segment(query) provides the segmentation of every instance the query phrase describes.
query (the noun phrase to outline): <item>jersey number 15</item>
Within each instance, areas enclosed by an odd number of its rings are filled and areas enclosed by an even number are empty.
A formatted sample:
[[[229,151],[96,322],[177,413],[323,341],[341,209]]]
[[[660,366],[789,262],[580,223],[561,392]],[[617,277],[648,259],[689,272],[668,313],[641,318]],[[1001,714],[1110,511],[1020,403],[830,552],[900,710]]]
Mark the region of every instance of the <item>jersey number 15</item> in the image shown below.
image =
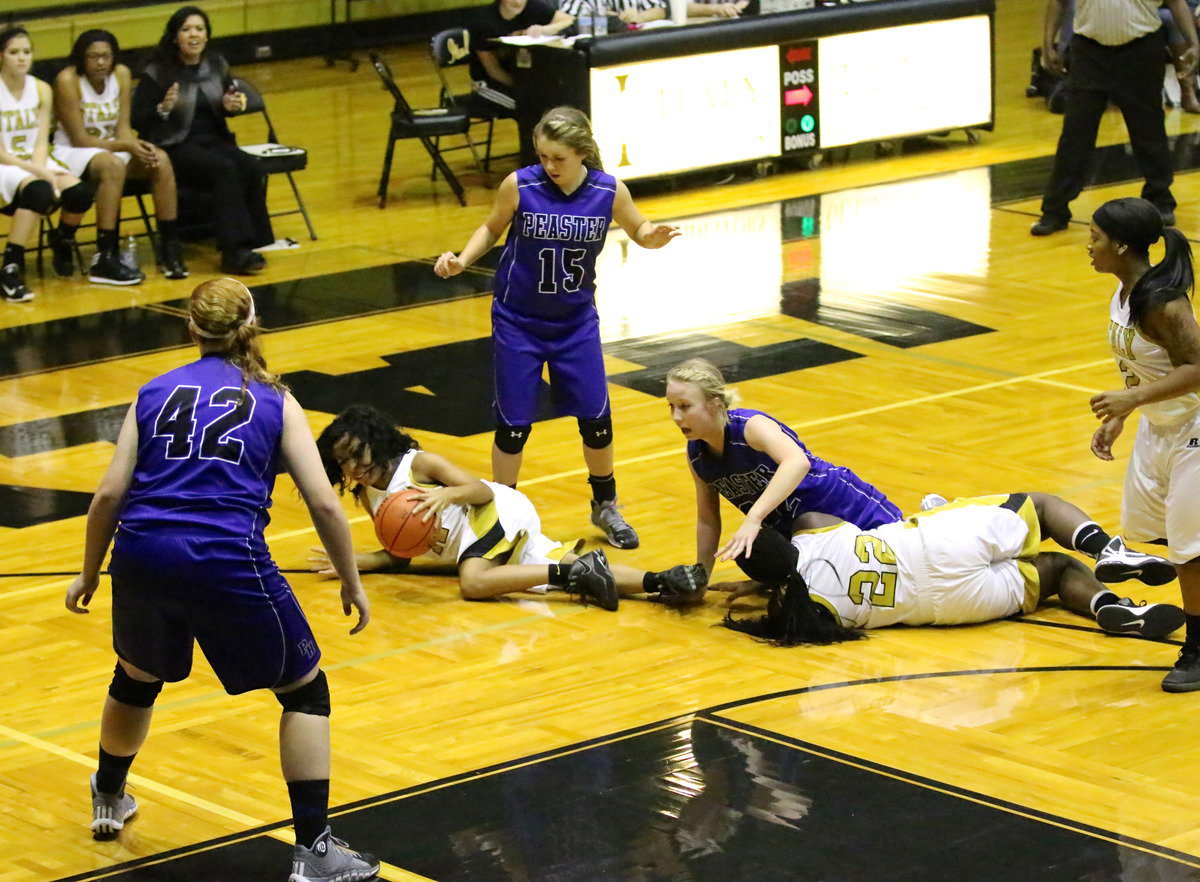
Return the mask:
[[[560,292],[558,282],[561,278],[561,290],[566,293],[573,293],[579,289],[584,279],[585,270],[582,264],[588,253],[586,249],[565,249],[559,250],[548,247],[540,250],[538,255],[540,267],[539,293],[552,295]],[[561,254],[561,272],[555,267],[557,254]]]

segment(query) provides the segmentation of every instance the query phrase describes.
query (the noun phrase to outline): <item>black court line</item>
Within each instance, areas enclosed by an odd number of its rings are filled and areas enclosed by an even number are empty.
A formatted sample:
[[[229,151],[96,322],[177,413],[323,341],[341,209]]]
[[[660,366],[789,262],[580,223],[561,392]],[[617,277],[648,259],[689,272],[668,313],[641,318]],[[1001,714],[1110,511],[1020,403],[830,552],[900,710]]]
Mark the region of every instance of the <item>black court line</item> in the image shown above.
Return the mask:
[[[597,793],[580,791],[581,779],[571,763],[585,767],[584,779],[592,773],[588,769],[608,775],[625,768],[629,763],[646,762],[653,750],[665,748],[663,771],[666,792],[682,792],[685,800],[698,792],[696,787],[688,788],[686,762],[682,765],[677,745],[682,732],[688,732],[689,742],[696,732],[696,723],[706,724],[752,735],[767,743],[777,744],[843,767],[861,770],[875,777],[857,778],[857,788],[833,787],[835,791],[846,791],[856,795],[854,805],[861,811],[861,804],[883,803],[890,819],[916,817],[925,825],[928,815],[904,809],[926,804],[931,797],[916,795],[906,804],[896,804],[894,781],[936,794],[942,802],[937,817],[943,818],[974,814],[975,819],[987,819],[986,810],[1001,812],[1010,817],[1008,821],[978,824],[965,834],[960,830],[955,830],[948,845],[960,850],[963,840],[990,833],[1001,838],[1003,848],[1015,848],[1014,843],[1021,842],[1023,847],[1012,855],[1015,859],[1027,852],[1035,856],[1039,853],[1028,837],[1013,837],[1011,833],[1000,835],[996,830],[1009,830],[1015,825],[1033,821],[1035,834],[1045,839],[1061,838],[1062,831],[1194,867],[1200,866],[1200,857],[1154,843],[1118,834],[1114,832],[901,770],[887,764],[861,758],[720,716],[723,711],[800,694],[869,685],[937,678],[1005,674],[1101,672],[1117,671],[1140,672],[1167,670],[1162,668],[1120,665],[1097,666],[1043,666],[1022,668],[975,669],[944,672],[933,672],[854,680],[797,688],[715,705],[692,714],[633,727],[619,732],[399,790],[342,806],[331,812],[338,830],[363,847],[397,836],[406,841],[400,845],[390,844],[391,851],[408,849],[420,852],[416,865],[398,853],[389,854],[387,843],[384,849],[371,845],[381,858],[394,866],[440,879],[513,878],[517,877],[484,873],[430,873],[430,866],[445,866],[446,854],[434,855],[438,849],[445,850],[445,845],[432,830],[440,824],[454,826],[456,813],[473,813],[489,816],[495,806],[489,801],[457,796],[455,789],[459,785],[478,797],[481,787],[501,792],[511,784],[518,787],[518,796],[528,791],[520,789],[548,775],[566,774],[568,790],[560,790],[556,785],[549,788],[554,800],[550,817],[535,823],[552,823],[555,818],[570,824],[572,807],[583,810],[584,806],[576,804],[581,796],[588,800],[590,812],[601,808],[604,817],[615,818],[640,811],[643,817],[636,830],[624,829],[626,834],[640,838],[647,827],[662,827],[662,818],[682,818],[683,810],[673,815],[647,788],[655,784],[635,777],[613,782],[612,787]],[[271,837],[261,842],[267,833],[288,826],[286,820],[116,865],[105,869],[65,877],[61,882],[119,877],[138,880],[256,878],[260,876],[227,875],[229,867],[237,867],[239,872],[274,872],[286,859],[289,846]],[[852,847],[860,835],[873,828],[869,817],[852,814],[834,827],[854,841],[833,844],[834,849]],[[560,866],[561,873],[540,875],[530,866],[518,878],[577,879],[618,878],[604,873],[595,874],[593,865],[586,863],[582,874]],[[505,828],[489,828],[486,836],[476,827],[471,827],[466,838],[458,842],[462,848],[490,843],[484,850],[495,850],[492,834],[499,835]],[[829,876],[781,875],[734,876],[728,874],[726,867],[720,874],[705,871],[678,877],[695,879],[740,878],[833,878]],[[1039,879],[1100,878],[1092,875],[1063,875],[1057,862],[1038,875]],[[831,774],[828,766],[820,766],[825,771],[813,778],[811,771],[805,787],[816,787]],[[998,873],[983,873],[979,878],[1033,878],[1024,870],[1019,874]],[[996,845],[985,843],[967,846],[969,857],[976,849],[986,853]],[[775,854],[776,859],[796,861],[797,852],[787,850]],[[928,867],[933,875],[914,876],[902,874],[893,878],[937,878],[937,864]],[[968,805],[946,811],[945,798],[963,801]],[[411,842],[423,834],[436,841],[421,847]],[[796,765],[784,756],[771,767],[777,769]],[[795,787],[782,786],[780,793],[795,797]],[[520,827],[535,822],[531,816],[522,821],[508,819]],[[751,769],[751,779],[761,783],[761,770]],[[499,776],[517,775],[512,781],[488,781]],[[1097,847],[1083,844],[1078,851],[1092,853]],[[693,752],[699,760],[701,741],[695,740]],[[1184,878],[1170,873],[1152,878]],[[639,878],[677,878],[650,874]],[[823,804],[832,799],[828,792],[821,796]],[[441,805],[441,812],[430,812],[431,805]],[[595,763],[606,757],[616,764]],[[1102,858],[1111,862],[1112,856],[1104,852]],[[743,764],[740,768],[743,778],[747,770]],[[717,757],[718,766],[728,759]],[[614,841],[606,843],[611,852]],[[457,853],[448,859],[458,860]],[[934,858],[940,852],[934,848]],[[856,878],[852,875],[836,878]],[[901,795],[908,792],[901,787]]]

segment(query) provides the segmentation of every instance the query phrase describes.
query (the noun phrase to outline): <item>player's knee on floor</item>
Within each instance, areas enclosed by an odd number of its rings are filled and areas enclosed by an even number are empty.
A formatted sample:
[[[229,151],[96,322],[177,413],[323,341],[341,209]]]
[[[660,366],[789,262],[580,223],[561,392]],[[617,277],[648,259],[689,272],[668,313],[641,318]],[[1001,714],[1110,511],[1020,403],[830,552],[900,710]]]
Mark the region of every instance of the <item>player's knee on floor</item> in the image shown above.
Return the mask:
[[[748,556],[744,553],[738,556],[735,561],[744,574],[754,581],[776,585],[781,584],[796,571],[798,552],[785,537],[770,528],[760,529]]]
[[[331,700],[325,671],[319,671],[317,675],[305,685],[289,691],[274,693],[284,712],[290,712],[329,717],[331,712]]]
[[[163,687],[163,681],[159,680],[151,682],[136,680],[127,673],[119,661],[115,666],[114,675],[108,691],[112,699],[127,705],[143,708],[148,708],[152,707]]]
[[[29,182],[22,187],[15,200],[16,207],[26,209],[41,215],[47,215],[52,210],[55,204],[55,197],[53,185],[46,180],[38,179]]]
[[[513,455],[521,453],[528,439],[532,429],[531,425],[514,426],[510,425],[501,425],[496,428],[494,438],[496,447],[505,454]]]
[[[613,441],[611,416],[607,416],[597,419],[578,419],[579,432],[585,446],[591,449],[602,449],[610,445]]]
[[[95,196],[95,190],[90,184],[81,181],[61,191],[60,202],[63,210],[75,214],[81,214],[87,211],[93,203]]]

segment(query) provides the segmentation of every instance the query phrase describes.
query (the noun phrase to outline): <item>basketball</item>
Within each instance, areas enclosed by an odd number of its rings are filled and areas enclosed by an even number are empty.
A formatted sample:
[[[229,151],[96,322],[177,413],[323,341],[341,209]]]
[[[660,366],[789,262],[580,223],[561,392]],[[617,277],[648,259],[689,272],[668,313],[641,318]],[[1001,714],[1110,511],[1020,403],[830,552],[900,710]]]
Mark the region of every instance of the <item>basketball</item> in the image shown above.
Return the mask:
[[[395,557],[411,559],[427,552],[433,547],[439,526],[439,518],[434,516],[425,521],[426,511],[413,513],[413,508],[419,503],[418,490],[411,488],[389,495],[376,509],[373,520],[377,537],[384,548]]]

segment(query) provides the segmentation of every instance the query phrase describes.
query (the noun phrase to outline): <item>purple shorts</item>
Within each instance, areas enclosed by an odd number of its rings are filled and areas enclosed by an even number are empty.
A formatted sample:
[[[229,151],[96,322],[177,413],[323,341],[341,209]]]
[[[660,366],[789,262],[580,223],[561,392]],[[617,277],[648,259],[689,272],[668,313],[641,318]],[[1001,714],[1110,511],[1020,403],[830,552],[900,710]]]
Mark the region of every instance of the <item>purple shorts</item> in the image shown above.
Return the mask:
[[[599,320],[593,304],[588,304],[579,317],[573,316],[564,321],[541,319],[515,313],[496,302],[492,309],[494,364],[494,409],[497,421],[502,425],[519,426],[531,425],[536,418],[543,365],[548,365],[553,405],[556,415],[596,420],[610,414],[610,408],[605,367],[599,333]]]
[[[257,689],[282,687],[298,680],[316,666],[321,656],[314,636],[292,590],[275,565],[262,542],[164,532],[149,536],[120,530],[110,564],[113,589],[113,644],[117,655],[142,670],[171,683],[186,679],[192,669],[193,643],[197,642],[228,694],[237,694]]]

